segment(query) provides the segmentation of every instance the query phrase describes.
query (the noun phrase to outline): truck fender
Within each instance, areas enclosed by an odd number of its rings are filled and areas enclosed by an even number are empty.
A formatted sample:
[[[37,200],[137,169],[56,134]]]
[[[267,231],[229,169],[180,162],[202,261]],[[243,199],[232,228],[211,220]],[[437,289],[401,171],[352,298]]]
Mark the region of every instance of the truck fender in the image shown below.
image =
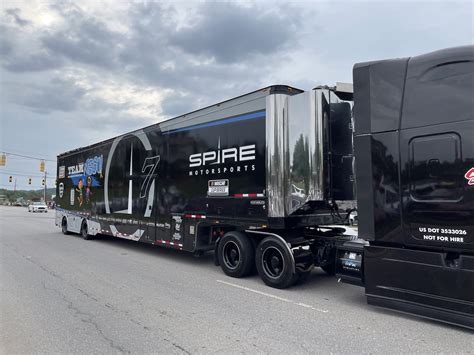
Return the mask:
[[[221,239],[220,235],[215,242],[214,251],[214,265],[216,266],[220,266],[220,264],[218,258],[218,246]]]

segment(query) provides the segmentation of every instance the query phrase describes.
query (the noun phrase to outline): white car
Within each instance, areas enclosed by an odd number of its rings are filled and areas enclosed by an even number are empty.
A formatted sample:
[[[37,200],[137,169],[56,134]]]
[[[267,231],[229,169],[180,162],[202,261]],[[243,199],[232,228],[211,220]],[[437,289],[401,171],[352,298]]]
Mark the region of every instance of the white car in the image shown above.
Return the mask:
[[[41,202],[34,202],[29,205],[28,206],[28,212],[48,212],[48,209],[45,203]]]

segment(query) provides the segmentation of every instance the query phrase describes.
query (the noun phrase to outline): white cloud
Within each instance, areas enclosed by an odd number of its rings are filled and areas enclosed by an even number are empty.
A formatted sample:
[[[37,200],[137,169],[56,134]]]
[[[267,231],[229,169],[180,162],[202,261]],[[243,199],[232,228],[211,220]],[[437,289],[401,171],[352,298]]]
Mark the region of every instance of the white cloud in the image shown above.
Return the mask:
[[[204,1],[132,2],[110,0],[94,1],[25,1],[3,1],[0,6],[0,110],[2,126],[0,149],[19,149],[33,151],[40,146],[49,157],[74,147],[85,145],[180,114],[272,84],[285,84],[308,89],[320,84],[333,84],[337,81],[351,81],[353,63],[361,61],[414,55],[440,48],[471,43],[474,37],[472,3],[468,1],[356,1],[276,2],[250,1],[209,3]]]

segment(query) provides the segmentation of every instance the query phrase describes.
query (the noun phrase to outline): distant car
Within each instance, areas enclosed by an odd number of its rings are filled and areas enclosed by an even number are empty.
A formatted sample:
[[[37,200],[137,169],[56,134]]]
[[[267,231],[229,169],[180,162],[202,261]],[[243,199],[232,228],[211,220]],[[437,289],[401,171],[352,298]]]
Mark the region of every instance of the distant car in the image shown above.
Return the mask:
[[[29,205],[28,206],[28,212],[48,212],[48,209],[45,203],[41,202],[34,202]]]

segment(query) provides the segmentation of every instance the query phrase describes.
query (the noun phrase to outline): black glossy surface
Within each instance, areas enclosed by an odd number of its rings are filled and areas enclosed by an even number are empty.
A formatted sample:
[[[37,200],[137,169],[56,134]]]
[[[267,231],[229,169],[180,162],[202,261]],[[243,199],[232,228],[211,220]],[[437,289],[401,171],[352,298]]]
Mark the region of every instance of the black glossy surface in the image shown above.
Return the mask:
[[[239,217],[241,223],[266,222],[265,204],[252,204],[251,201],[264,200],[263,197],[245,198],[233,197],[237,194],[265,194],[265,110],[250,114],[253,118],[240,120],[250,113],[242,113],[232,122],[223,113],[223,121],[196,128],[162,132],[158,126],[148,127],[138,134],[127,134],[115,142],[109,141],[58,159],[58,167],[65,166],[66,176],[58,179],[58,207],[86,215],[101,224],[101,229],[108,231],[115,227],[121,234],[132,235],[138,230],[145,230],[140,241],[153,242],[157,240],[173,241],[184,244],[185,249],[193,251],[195,234],[184,233],[193,222],[196,228],[198,220],[191,222],[185,220],[183,214],[194,214],[221,219]],[[102,157],[102,171],[92,174],[84,172],[75,178],[68,175],[68,167],[81,164],[95,157]],[[227,179],[229,183],[228,197],[208,197],[208,180]],[[204,156],[199,166],[191,167],[190,155],[205,153],[208,160],[203,166]],[[225,161],[223,152],[219,161],[215,152],[231,149]],[[254,149],[248,149],[242,153],[238,148],[254,145]],[[64,194],[59,194],[59,184],[63,184]],[[108,189],[108,205],[105,198],[105,184]],[[88,178],[93,180],[93,186],[87,187]],[[109,161],[108,183],[106,180],[107,165]],[[129,206],[129,193],[131,187],[131,206]],[[73,202],[71,205],[71,189],[74,193]],[[150,186],[154,180],[154,189]],[[81,194],[83,201],[78,200]]]
[[[403,98],[404,82],[408,58],[356,64],[353,71],[354,81],[354,114],[357,118],[355,121],[355,131],[357,135],[367,133],[374,133],[394,130],[398,129],[400,113]]]
[[[411,58],[408,66],[401,124],[402,129],[474,119],[473,101],[474,89],[474,51],[473,46],[460,47],[447,49]]]
[[[364,259],[364,266],[366,293],[370,303],[378,305],[416,313],[432,318],[436,318],[448,322],[474,328],[474,256],[465,255],[461,256],[455,266],[449,263],[442,252],[410,250],[400,248],[378,247],[371,246],[365,248]]]
[[[400,140],[402,156],[402,169],[401,174],[405,239],[405,245],[434,247],[456,251],[474,251],[474,185],[468,185],[469,181],[463,176],[474,164],[474,120],[472,120],[401,131]]]
[[[472,46],[440,51],[409,59],[405,85],[403,70],[392,61],[386,61],[361,64],[354,67],[355,92],[370,92],[369,98],[355,95],[355,117],[356,129],[355,146],[360,236],[377,242],[439,249],[449,251],[474,251],[474,187],[464,175],[474,166],[474,53]],[[390,131],[380,132],[377,121],[388,122],[386,117],[391,117]],[[389,108],[386,103],[392,98],[398,103],[402,96],[403,102]],[[381,83],[393,83],[393,90],[382,87]],[[397,125],[391,125],[397,116]],[[405,87],[404,93],[398,90]],[[380,71],[381,66],[387,71]]]
[[[353,152],[352,125],[352,106],[347,102],[330,103],[330,122],[329,127],[330,135],[330,146],[329,150],[330,154],[330,193],[332,198],[336,200],[355,200],[354,189]],[[331,93],[331,96],[335,95]]]
[[[401,208],[399,186],[399,165],[398,134],[394,132],[385,132],[371,135],[364,135],[355,137],[356,167],[358,202],[359,237],[369,240],[375,240],[402,244],[404,239],[401,224]]]
[[[355,95],[355,113],[356,131],[355,144],[358,202],[359,236],[371,240],[371,246],[364,249],[364,271],[366,291],[369,303],[473,328],[474,324],[474,181],[467,178],[474,164],[474,46],[439,51],[409,59],[406,74],[399,67],[380,71],[388,62],[365,63],[354,66],[354,90],[363,96]],[[393,89],[380,90],[387,81],[394,83]],[[393,106],[386,105],[393,98]],[[380,132],[384,128],[389,131]]]

